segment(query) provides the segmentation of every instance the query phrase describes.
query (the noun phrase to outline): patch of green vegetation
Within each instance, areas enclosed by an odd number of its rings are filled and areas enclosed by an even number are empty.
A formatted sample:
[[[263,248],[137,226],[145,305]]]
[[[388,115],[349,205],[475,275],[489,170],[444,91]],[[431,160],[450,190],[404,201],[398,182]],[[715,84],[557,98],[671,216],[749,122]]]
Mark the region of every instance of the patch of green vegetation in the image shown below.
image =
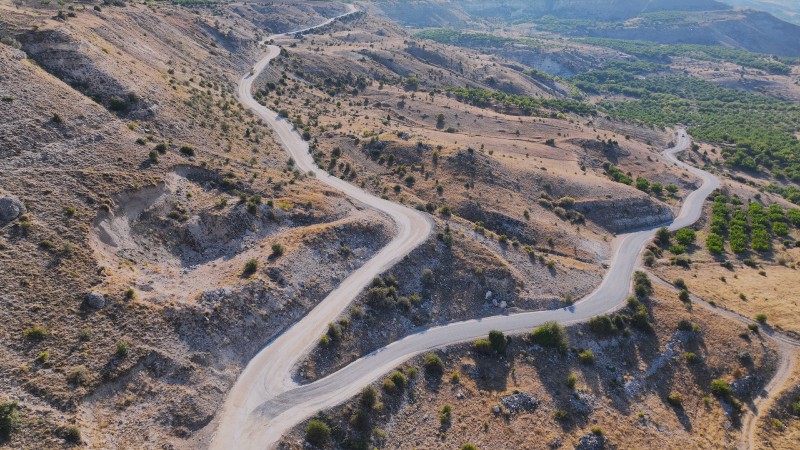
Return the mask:
[[[547,322],[531,332],[529,338],[534,343],[546,347],[559,349],[562,352],[566,352],[569,344],[568,337],[564,329],[564,327],[556,322]]]
[[[495,35],[483,33],[470,33],[449,29],[431,29],[419,32],[413,36],[419,39],[426,39],[450,45],[461,46],[474,46],[497,47],[516,42],[518,39],[501,37]]]
[[[725,244],[726,240],[730,242],[730,248],[733,253],[741,255],[751,249],[762,253],[771,251],[773,247],[773,239],[783,237],[787,235],[792,226],[796,228],[800,227],[800,209],[792,208],[785,210],[780,204],[771,204],[766,208],[758,202],[751,202],[745,207],[739,198],[730,198],[724,195],[715,195],[712,209],[711,232],[706,239],[706,247],[712,254],[721,255],[725,253]]]
[[[523,114],[544,117],[553,115],[552,113],[548,114],[541,110],[545,109],[562,113],[572,113],[583,116],[593,116],[597,114],[597,108],[590,104],[569,99],[537,98],[513,94],[507,94],[503,92],[477,88],[451,88],[446,89],[448,95],[455,97],[458,101],[479,107],[486,108],[494,106],[501,106],[509,108],[518,108]]]
[[[684,75],[674,75],[645,77],[615,74],[617,69],[611,72],[593,71],[574,77],[572,81],[587,92],[620,94],[638,99],[638,101],[616,100],[603,101],[599,105],[604,111],[621,119],[664,127],[679,123],[687,125],[690,133],[698,140],[717,143],[723,147],[721,153],[727,166],[742,170],[769,172],[775,179],[800,183],[800,142],[794,134],[800,129],[800,105],[775,99],[771,97],[718,86],[712,83]],[[794,186],[773,185],[769,189],[796,203],[800,203],[800,191]]]

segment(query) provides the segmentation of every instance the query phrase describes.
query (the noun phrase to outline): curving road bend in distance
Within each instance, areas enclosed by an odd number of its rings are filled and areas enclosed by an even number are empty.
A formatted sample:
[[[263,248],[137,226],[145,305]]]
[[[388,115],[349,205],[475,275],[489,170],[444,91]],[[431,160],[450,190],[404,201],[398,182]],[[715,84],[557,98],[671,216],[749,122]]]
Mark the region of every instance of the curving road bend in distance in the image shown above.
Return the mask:
[[[420,212],[378,198],[322,171],[315,166],[307,146],[288,121],[254,101],[251,92],[253,81],[280,52],[280,47],[270,45],[266,56],[255,65],[253,75],[247,75],[240,81],[238,93],[240,100],[271,125],[277,138],[292,156],[300,170],[314,173],[320,181],[369,206],[384,212],[396,222],[396,237],[372,259],[355,272],[306,316],[268,344],[248,365],[229,394],[220,415],[220,424],[213,439],[212,448],[268,448],[274,446],[287,430],[321,410],[335,406],[354,396],[365,386],[414,356],[430,350],[483,337],[493,328],[511,334],[522,333],[549,321],[571,324],[614,311],[623,305],[630,289],[631,278],[643,249],[654,236],[655,228],[618,236],[613,243],[614,252],[608,272],[597,289],[572,306],[556,310],[540,311],[465,321],[427,329],[404,338],[365,356],[329,376],[301,387],[291,380],[292,368],[317,342],[328,323],[334,320],[375,275],[382,273],[424,241],[431,231],[431,222]],[[683,130],[679,130],[676,146],[663,152],[664,159],[701,178],[703,184],[686,198],[677,217],[668,227],[673,230],[691,225],[700,218],[705,200],[721,184],[716,176],[679,161],[675,155],[689,147],[690,139]],[[331,23],[335,18],[319,26]]]
[[[277,139],[293,158],[299,171],[315,176],[318,180],[352,198],[389,216],[395,224],[395,236],[380,252],[353,273],[303,318],[274,339],[251,360],[228,395],[220,415],[220,423],[212,442],[212,448],[239,449],[251,446],[263,447],[242,434],[251,412],[263,401],[296,386],[291,379],[291,370],[298,360],[318,342],[327,325],[340,315],[356,295],[364,289],[374,277],[386,271],[427,239],[432,229],[432,222],[427,216],[416,210],[378,198],[319,169],[314,162],[308,146],[289,121],[256,102],[252,95],[253,82],[269,63],[280,54],[280,46],[269,45],[267,54],[254,67],[252,72],[241,79],[238,88],[238,99],[271,126]],[[350,5],[349,12],[331,19],[320,25],[295,32],[275,35],[267,39],[276,39],[327,25],[337,19],[357,11]]]

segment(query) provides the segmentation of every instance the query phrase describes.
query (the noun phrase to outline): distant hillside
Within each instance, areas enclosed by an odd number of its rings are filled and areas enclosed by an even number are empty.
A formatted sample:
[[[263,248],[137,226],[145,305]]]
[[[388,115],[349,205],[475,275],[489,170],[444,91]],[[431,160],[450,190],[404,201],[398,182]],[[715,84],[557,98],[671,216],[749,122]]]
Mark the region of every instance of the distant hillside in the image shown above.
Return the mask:
[[[397,0],[378,0],[373,3],[388,16],[400,24],[417,27],[474,28],[476,23],[503,21],[511,23],[533,22],[539,30],[580,37],[597,37],[685,44],[720,45],[749,51],[786,56],[800,56],[800,26],[783,21],[768,13],[751,9],[735,10],[729,5],[712,0],[437,0],[401,1]]]
[[[725,0],[725,2],[737,7],[748,7],[768,12],[784,20],[800,25],[800,3],[795,0]]]
[[[644,13],[673,10],[688,11],[716,11],[730,9],[730,6],[714,0],[416,0],[378,0],[374,2],[393,19],[405,25],[422,26],[457,26],[466,18],[465,14],[475,19],[484,18],[497,18],[510,21],[539,18],[550,15],[567,19],[587,19],[600,21],[621,20],[632,18]]]

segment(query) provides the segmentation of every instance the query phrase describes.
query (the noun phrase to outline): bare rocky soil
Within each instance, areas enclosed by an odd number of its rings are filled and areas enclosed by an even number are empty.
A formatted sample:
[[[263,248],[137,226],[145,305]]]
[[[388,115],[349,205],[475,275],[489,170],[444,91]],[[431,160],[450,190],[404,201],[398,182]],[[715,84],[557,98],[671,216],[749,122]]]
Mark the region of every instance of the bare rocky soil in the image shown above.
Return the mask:
[[[411,444],[417,448],[458,447],[467,443],[483,448],[640,448],[656,441],[669,448],[693,447],[712,448],[735,446],[740,438],[739,419],[733,408],[733,397],[743,403],[744,409],[775,372],[778,357],[772,344],[738,324],[702,308],[691,308],[680,302],[671,291],[657,286],[650,300],[645,300],[654,331],[629,330],[629,334],[600,335],[587,324],[568,327],[569,349],[564,353],[534,344],[526,336],[514,336],[504,354],[482,354],[463,344],[435,352],[444,362],[444,370],[437,373],[425,370],[424,355],[397,369],[409,379],[408,387],[387,389],[383,379],[374,384],[380,396],[374,407],[365,409],[360,398],[317,416],[332,428],[332,448],[354,448],[364,443],[402,449]],[[711,394],[711,381],[719,378],[731,384],[734,396],[726,400]],[[298,426],[284,441],[281,448],[303,448],[303,426]],[[697,325],[692,332],[678,323],[683,319]],[[441,418],[444,405],[450,405],[450,418]],[[592,352],[591,362],[578,354]]]

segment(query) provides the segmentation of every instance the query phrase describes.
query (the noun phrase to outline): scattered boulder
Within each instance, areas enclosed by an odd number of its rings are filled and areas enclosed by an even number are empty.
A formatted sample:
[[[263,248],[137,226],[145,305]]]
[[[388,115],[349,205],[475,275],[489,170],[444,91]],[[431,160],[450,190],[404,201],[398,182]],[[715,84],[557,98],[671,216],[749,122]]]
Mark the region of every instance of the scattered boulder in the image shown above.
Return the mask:
[[[589,433],[581,437],[577,446],[576,445],[576,450],[601,450],[605,448],[605,438],[600,434],[593,433]]]
[[[0,225],[10,222],[26,212],[25,206],[18,198],[8,195],[6,196],[0,196]]]
[[[521,411],[530,412],[534,411],[539,406],[539,401],[529,394],[524,392],[519,392],[517,393],[501,397],[500,402],[506,409],[512,413],[517,413]]]
[[[586,392],[580,390],[575,392],[569,402],[572,409],[581,414],[587,414],[591,413],[594,409],[594,397],[590,394]]]
[[[94,309],[99,309],[103,308],[106,304],[106,299],[102,294],[95,292],[89,292],[85,297],[85,301],[88,306]]]

